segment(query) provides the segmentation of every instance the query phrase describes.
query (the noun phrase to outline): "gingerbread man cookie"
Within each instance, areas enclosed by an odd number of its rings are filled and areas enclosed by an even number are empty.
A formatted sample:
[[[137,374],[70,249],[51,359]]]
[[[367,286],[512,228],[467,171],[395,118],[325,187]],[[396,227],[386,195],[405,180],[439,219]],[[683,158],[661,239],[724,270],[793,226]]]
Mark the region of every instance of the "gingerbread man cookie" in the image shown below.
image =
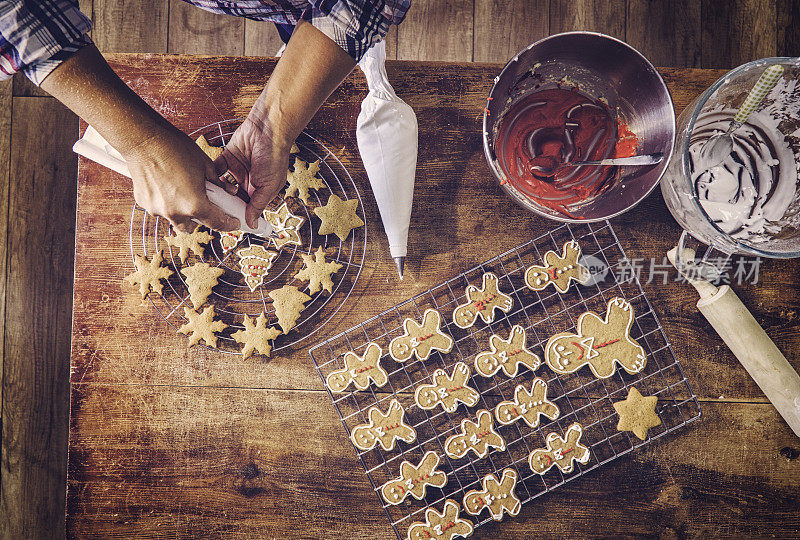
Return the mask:
[[[263,282],[278,253],[266,249],[262,246],[258,245],[253,245],[238,250],[236,254],[240,257],[239,264],[241,271],[246,283],[251,291],[255,291]]]
[[[553,251],[547,251],[544,256],[544,266],[533,265],[527,268],[524,277],[526,285],[534,291],[540,291],[552,284],[560,293],[566,293],[572,280],[582,284],[589,280],[590,274],[586,267],[578,263],[581,253],[581,248],[576,241],[572,240],[564,244],[561,257]]]
[[[474,529],[473,524],[468,520],[459,517],[459,506],[457,502],[447,498],[441,514],[432,508],[425,509],[425,522],[413,522],[408,531],[408,540],[451,540],[456,537],[466,538],[471,535]]]
[[[480,394],[468,384],[470,373],[469,367],[464,362],[457,362],[454,367],[453,375],[449,377],[443,369],[437,369],[433,374],[433,384],[420,385],[415,391],[415,401],[421,409],[430,410],[440,404],[446,412],[455,412],[459,402],[463,403],[468,407],[474,406],[480,400]]]
[[[393,339],[390,343],[389,351],[392,358],[399,362],[406,362],[412,355],[416,355],[419,360],[427,360],[433,350],[445,353],[450,352],[454,343],[452,338],[440,330],[441,317],[438,311],[427,308],[423,314],[423,319],[421,324],[410,318],[406,318],[403,324],[405,333]]]
[[[542,378],[536,377],[533,382],[530,392],[521,385],[516,386],[513,401],[504,401],[498,404],[495,409],[495,417],[500,424],[507,425],[514,423],[521,418],[532,428],[538,427],[541,415],[554,421],[560,414],[559,408],[554,403],[547,399],[547,384]]]
[[[630,374],[640,373],[646,365],[646,352],[629,334],[635,316],[631,304],[622,298],[614,298],[609,301],[605,320],[593,312],[584,312],[577,320],[577,334],[565,332],[554,335],[548,341],[545,351],[545,359],[549,367],[559,374],[571,373],[588,364],[594,375],[599,378],[607,378],[613,375],[616,369],[616,364],[620,365]]]
[[[380,388],[388,382],[388,376],[385,370],[380,365],[382,350],[378,344],[373,342],[368,344],[362,357],[351,351],[346,352],[344,356],[345,367],[331,372],[326,379],[326,383],[331,392],[341,393],[352,383],[358,390],[365,390],[372,381]]]
[[[499,290],[497,277],[494,273],[488,272],[483,275],[482,285],[480,289],[472,285],[467,286],[465,293],[467,302],[456,307],[453,313],[453,321],[459,328],[468,328],[473,326],[479,316],[486,323],[494,322],[495,308],[507,313],[512,309],[513,299]]]
[[[463,500],[465,511],[470,514],[476,516],[485,508],[489,509],[493,519],[497,521],[502,520],[504,511],[513,517],[519,514],[522,505],[520,500],[514,492],[518,477],[517,472],[513,469],[508,468],[503,471],[501,481],[498,481],[494,474],[488,474],[483,479],[483,489],[468,491]]]
[[[564,473],[569,473],[573,471],[575,461],[584,464],[590,460],[590,450],[580,442],[583,431],[582,426],[576,422],[568,427],[565,438],[561,438],[557,433],[551,432],[546,439],[547,448],[533,450],[529,457],[529,465],[532,471],[538,474],[543,475],[555,465]]]
[[[371,450],[379,443],[385,451],[393,450],[397,439],[410,443],[416,440],[416,431],[404,422],[404,410],[396,399],[392,399],[386,414],[382,413],[378,405],[369,409],[368,413],[369,423],[356,426],[351,433],[351,440],[356,447],[363,451]]]
[[[400,477],[386,482],[381,488],[381,493],[385,501],[391,505],[398,505],[410,495],[419,501],[425,497],[428,485],[440,488],[446,485],[447,478],[445,473],[437,469],[440,459],[436,452],[428,451],[423,456],[422,460],[416,466],[407,461],[403,461],[400,466],[401,473]]]
[[[492,414],[486,410],[479,410],[476,423],[468,419],[463,419],[461,423],[461,433],[450,436],[445,443],[445,453],[452,458],[462,458],[470,449],[480,458],[486,457],[491,446],[501,451],[505,450],[505,441],[494,429],[492,423]]]
[[[525,347],[526,337],[524,328],[519,325],[514,325],[511,330],[507,341],[494,333],[490,338],[490,350],[477,354],[474,361],[476,371],[485,377],[491,377],[501,369],[510,377],[515,377],[519,370],[519,366],[523,365],[532,371],[537,369],[541,364],[540,358]]]

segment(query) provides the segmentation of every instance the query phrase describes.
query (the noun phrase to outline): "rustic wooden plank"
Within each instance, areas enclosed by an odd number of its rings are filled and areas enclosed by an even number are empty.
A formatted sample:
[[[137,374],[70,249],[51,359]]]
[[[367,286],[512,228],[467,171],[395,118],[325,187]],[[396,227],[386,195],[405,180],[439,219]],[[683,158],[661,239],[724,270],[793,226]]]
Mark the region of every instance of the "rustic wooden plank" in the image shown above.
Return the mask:
[[[550,33],[581,30],[601,32],[625,40],[626,17],[625,0],[551,0],[550,15]]]
[[[123,2],[116,0],[93,0],[93,40],[101,52],[167,52],[169,3],[162,0],[130,0]]]
[[[776,54],[779,56],[789,56],[791,57],[800,56],[800,1],[796,0],[777,0],[776,5],[777,29],[777,47]]]
[[[246,56],[256,56],[273,57],[283,44],[275,26],[272,22],[244,19],[244,50],[243,54]]]
[[[387,519],[326,393],[245,389],[77,385],[73,386],[68,495],[68,534],[75,537],[129,538],[153,535],[218,537],[393,538]],[[717,536],[772,534],[785,537],[800,527],[800,497],[797,490],[799,460],[783,458],[782,449],[797,449],[797,440],[769,405],[705,403],[702,420],[569,483],[523,507],[519,516],[478,529],[475,538],[515,539],[529,537],[650,536],[673,532],[692,537],[705,534]],[[385,458],[395,458],[386,470],[376,470],[376,481],[395,472],[400,454],[387,451]],[[410,509],[424,508],[424,503],[411,502]]]
[[[475,5],[473,45],[474,51],[474,60],[480,62],[506,62],[515,54],[528,45],[548,35],[550,0],[515,0],[508,2],[500,0],[476,0]]]
[[[775,56],[777,38],[775,0],[736,0],[732,1],[702,0],[702,67],[711,68],[730,68],[759,58]]]
[[[695,0],[629,0],[627,10],[626,41],[645,55],[655,66],[700,67],[701,55],[701,5]]]
[[[10,165],[11,132],[12,126],[12,90],[13,84],[11,80],[0,81],[0,323],[3,327],[3,332],[0,332],[0,374],[2,374],[4,361],[3,346],[5,322],[5,309],[7,260],[8,256],[7,249],[8,215],[10,175],[9,173]],[[3,384],[0,379],[0,425],[2,425],[2,408]],[[0,445],[2,445],[2,435],[0,435]]]
[[[77,130],[77,117],[53,99],[19,97],[14,99],[10,174],[14,182],[9,201],[8,266],[5,300],[7,306],[14,306],[5,315],[2,475],[2,497],[0,512],[7,519],[2,536],[15,538],[62,537],[61,523],[63,518],[68,409],[69,336],[73,263],[76,159],[70,150]]]
[[[386,44],[386,51],[387,59],[393,60],[397,60],[397,50],[398,30],[398,26],[392,25],[389,30],[385,38]]]
[[[404,21],[398,28],[397,43],[397,59],[402,60],[427,60],[468,62],[473,60],[473,18],[474,8],[472,0],[454,0],[443,2],[436,0],[417,0],[411,4]]]
[[[244,54],[245,40],[244,34],[245,22],[244,18],[217,14],[206,11],[182,1],[170,1],[168,53],[235,55],[240,56]]]

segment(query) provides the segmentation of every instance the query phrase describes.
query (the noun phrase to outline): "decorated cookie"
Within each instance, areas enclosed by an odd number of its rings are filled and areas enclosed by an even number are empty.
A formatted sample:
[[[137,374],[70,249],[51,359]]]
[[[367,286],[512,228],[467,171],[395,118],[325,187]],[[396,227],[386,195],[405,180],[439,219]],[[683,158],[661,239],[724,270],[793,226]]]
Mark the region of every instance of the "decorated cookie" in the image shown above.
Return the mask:
[[[286,189],[285,196],[292,196],[296,194],[306,205],[309,201],[309,190],[324,188],[325,186],[324,182],[316,176],[319,171],[319,160],[308,164],[298,158],[295,158],[294,167],[294,171],[288,171],[287,176],[288,185]]]
[[[329,293],[332,293],[333,282],[330,276],[342,268],[341,264],[332,261],[327,263],[325,260],[325,252],[321,246],[312,254],[300,254],[305,266],[295,276],[296,279],[303,281],[309,281],[309,292],[312,294],[316,293],[323,289]]]
[[[590,274],[587,268],[578,263],[581,253],[581,249],[577,241],[571,240],[563,246],[562,256],[558,256],[554,251],[547,251],[544,256],[544,266],[533,265],[527,268],[525,274],[525,283],[532,290],[539,291],[551,284],[561,293],[567,292],[571,281],[575,280],[579,283],[584,283],[589,279]]]
[[[522,418],[530,427],[534,428],[538,426],[540,421],[540,415],[555,420],[560,414],[559,408],[547,398],[547,383],[542,379],[537,377],[533,381],[531,391],[526,390],[523,385],[518,385],[515,389],[513,401],[504,401],[498,404],[495,409],[495,417],[500,424],[509,425]]]
[[[554,335],[548,341],[545,351],[545,359],[549,367],[559,374],[571,373],[588,364],[594,375],[599,378],[608,378],[614,374],[618,363],[631,375],[643,370],[646,364],[646,355],[644,350],[629,334],[635,317],[633,309],[629,302],[621,298],[614,298],[609,301],[605,320],[593,312],[585,312],[577,320],[577,334],[565,332]]]
[[[223,251],[223,255],[227,255],[231,251],[236,248],[241,241],[244,235],[243,231],[233,231],[231,232],[220,232],[220,244]]]
[[[194,309],[184,308],[184,316],[189,320],[177,330],[178,332],[189,336],[189,347],[197,344],[202,340],[208,345],[216,348],[217,340],[215,333],[223,331],[228,326],[220,320],[214,321],[215,311],[213,306],[207,306],[202,313],[197,313]]]
[[[169,278],[173,273],[170,269],[162,266],[163,259],[161,251],[157,251],[150,260],[146,256],[134,255],[134,263],[136,271],[126,276],[124,280],[132,285],[138,285],[141,298],[144,299],[151,291],[162,295],[163,287],[161,280]]]
[[[268,240],[273,243],[275,249],[280,249],[286,245],[291,244],[301,246],[302,244],[299,234],[299,230],[305,222],[304,218],[295,215],[290,212],[288,208],[288,203],[284,202],[277,210],[273,211],[268,209],[263,212],[263,216],[273,229],[273,233]]]
[[[453,376],[448,376],[444,370],[438,369],[432,374],[433,384],[424,384],[417,387],[415,394],[415,401],[421,409],[430,410],[440,404],[445,411],[454,413],[460,401],[470,408],[479,402],[480,394],[468,385],[470,374],[469,366],[462,362],[457,362],[454,367]]]
[[[212,161],[217,159],[223,152],[223,148],[211,146],[207,140],[204,135],[202,135],[196,139],[196,143]]]
[[[392,399],[386,414],[382,413],[378,405],[371,407],[368,412],[369,423],[356,426],[351,433],[351,440],[356,447],[363,451],[371,450],[379,443],[385,451],[393,450],[397,439],[410,443],[416,440],[416,430],[404,423],[404,410],[396,399]]]
[[[562,438],[555,432],[549,433],[546,439],[546,448],[533,450],[529,457],[529,465],[532,471],[538,474],[543,475],[555,465],[564,473],[572,473],[574,466],[574,461],[584,464],[590,460],[590,450],[580,442],[583,431],[582,426],[576,422],[569,426],[566,433],[566,438]]]
[[[168,245],[179,249],[178,256],[183,264],[186,260],[190,251],[193,252],[196,256],[202,258],[203,254],[203,244],[208,244],[214,237],[206,231],[201,231],[199,226],[191,233],[183,233],[179,231],[174,231],[176,235],[170,235],[163,237]]]
[[[477,516],[484,508],[488,508],[493,519],[497,521],[502,520],[504,511],[515,517],[519,512],[522,505],[520,500],[514,492],[518,476],[516,470],[508,468],[503,471],[502,480],[498,481],[494,474],[488,474],[483,479],[483,489],[468,491],[463,500],[465,511],[470,514]]]
[[[314,209],[314,213],[320,218],[321,222],[319,230],[320,235],[334,234],[342,241],[346,240],[351,230],[363,226],[364,222],[360,219],[356,213],[358,203],[358,199],[343,200],[334,194],[331,194],[326,205]]]
[[[288,153],[293,154],[298,153],[301,151],[296,143],[293,143],[290,149],[290,152]]]
[[[399,477],[385,483],[381,488],[381,493],[385,501],[391,505],[400,504],[409,495],[418,500],[425,498],[427,486],[432,486],[440,488],[446,485],[447,478],[445,473],[437,469],[440,461],[439,456],[433,451],[427,451],[417,466],[407,461],[403,461],[400,466],[401,473]]]
[[[526,336],[524,328],[519,325],[514,325],[507,340],[494,333],[490,338],[490,350],[477,354],[474,360],[476,371],[485,377],[490,377],[502,369],[507,376],[515,377],[521,364],[532,371],[537,369],[541,364],[540,358],[526,348]]]
[[[231,336],[237,343],[243,344],[242,353],[244,359],[250,358],[254,351],[269,358],[272,348],[271,341],[280,335],[281,331],[274,327],[266,327],[266,316],[262,313],[255,319],[251,319],[248,315],[244,315],[244,329],[232,333]]]
[[[190,301],[196,310],[205,302],[212,292],[212,288],[218,284],[218,279],[224,272],[223,268],[214,267],[207,263],[198,263],[181,269],[181,273],[186,277],[186,283],[188,288]]]
[[[346,352],[344,356],[344,368],[332,371],[326,378],[326,384],[333,393],[341,393],[352,383],[358,390],[365,390],[372,381],[380,388],[388,382],[388,376],[385,370],[380,366],[380,359],[382,355],[382,348],[375,342],[368,344],[362,357],[351,351]]]
[[[618,431],[632,431],[640,440],[645,440],[649,429],[660,425],[661,421],[655,411],[657,400],[657,396],[652,396],[644,397],[636,388],[630,387],[626,400],[612,403],[619,416],[617,427]]]
[[[425,522],[413,522],[408,531],[408,540],[451,540],[457,537],[465,538],[471,535],[474,529],[473,524],[468,520],[459,517],[459,504],[451,499],[446,499],[442,513],[437,512],[434,508],[425,509]]]
[[[473,326],[479,316],[486,323],[494,322],[496,308],[506,313],[510,311],[513,305],[513,301],[511,297],[499,291],[497,275],[490,272],[484,274],[481,289],[469,284],[465,291],[467,302],[456,307],[453,314],[453,322],[461,328],[468,328]]]
[[[238,250],[239,262],[240,269],[246,283],[251,291],[255,291],[263,282],[278,253],[266,249],[262,246],[258,245],[253,245]]]
[[[470,449],[481,459],[488,454],[490,446],[502,451],[506,449],[505,441],[494,429],[492,423],[492,414],[486,410],[479,410],[477,416],[477,423],[465,418],[461,423],[461,433],[450,436],[445,443],[445,453],[452,458],[462,458]]]
[[[438,311],[431,309],[426,309],[421,324],[410,318],[405,318],[403,325],[405,334],[395,337],[390,343],[389,351],[392,358],[399,362],[406,362],[413,354],[421,361],[427,360],[433,350],[446,353],[451,350],[454,342],[452,338],[440,330],[441,317]]]
[[[296,324],[305,303],[312,298],[293,286],[287,285],[269,293],[269,297],[273,299],[273,306],[280,326],[284,334],[287,334]]]

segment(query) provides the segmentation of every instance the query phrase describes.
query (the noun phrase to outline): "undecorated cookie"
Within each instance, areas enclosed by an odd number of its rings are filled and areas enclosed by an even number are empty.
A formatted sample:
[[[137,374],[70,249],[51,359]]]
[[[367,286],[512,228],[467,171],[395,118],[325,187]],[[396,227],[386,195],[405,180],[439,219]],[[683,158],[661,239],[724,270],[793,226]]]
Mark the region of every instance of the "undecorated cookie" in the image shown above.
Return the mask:
[[[228,326],[221,321],[214,319],[215,311],[213,306],[207,306],[202,313],[197,313],[194,309],[188,308],[184,308],[184,316],[189,320],[177,330],[178,332],[189,336],[189,347],[197,344],[202,340],[208,345],[212,347],[216,347],[217,339],[215,332],[221,332]]]
[[[251,319],[248,315],[244,315],[243,328],[231,334],[231,337],[238,343],[243,344],[242,353],[244,359],[250,358],[254,351],[269,358],[272,348],[271,341],[278,337],[282,332],[274,327],[267,327],[266,323],[267,321],[266,316],[262,313],[256,319]]]
[[[331,194],[326,205],[314,209],[314,213],[319,217],[322,222],[318,231],[320,235],[335,234],[341,241],[345,241],[352,229],[363,226],[364,222],[360,219],[356,213],[358,203],[358,199],[353,199],[343,200],[335,194]]]
[[[309,192],[310,189],[320,189],[325,187],[324,182],[315,175],[319,172],[319,160],[308,164],[298,158],[295,158],[294,167],[294,171],[287,171],[287,177],[288,185],[286,189],[285,196],[292,196],[296,194],[305,204],[308,204]]]
[[[620,431],[630,431],[641,440],[645,440],[649,429],[660,425],[661,421],[655,411],[657,400],[657,396],[652,396],[644,397],[636,388],[630,387],[626,400],[612,403],[619,416],[617,428]]]
[[[201,231],[198,225],[192,233],[183,233],[179,231],[174,231],[176,235],[168,235],[163,238],[168,245],[179,249],[178,255],[182,263],[186,263],[185,262],[190,250],[199,258],[203,258],[203,244],[208,244],[214,237],[206,231]]]
[[[141,298],[144,299],[151,291],[162,295],[163,287],[161,280],[169,278],[173,273],[170,269],[162,266],[163,259],[161,251],[157,251],[151,260],[144,256],[134,255],[134,264],[137,270],[125,277],[124,280],[132,285],[138,285]]]
[[[269,293],[269,297],[273,300],[273,305],[280,327],[285,335],[295,326],[305,303],[312,298],[293,286],[287,285]]]
[[[332,293],[333,282],[330,276],[342,268],[341,264],[332,261],[328,262],[325,261],[325,252],[321,246],[312,254],[300,254],[305,266],[294,276],[299,280],[309,282],[309,293],[314,294],[323,289],[329,293]]]
[[[214,267],[207,263],[198,263],[181,269],[181,273],[186,277],[186,283],[188,288],[190,300],[194,308],[197,309],[203,305],[212,292],[212,288],[218,284],[218,279],[224,272],[223,268]]]
[[[212,161],[216,160],[223,152],[223,148],[211,146],[207,140],[204,135],[202,135],[196,139],[196,143]]]

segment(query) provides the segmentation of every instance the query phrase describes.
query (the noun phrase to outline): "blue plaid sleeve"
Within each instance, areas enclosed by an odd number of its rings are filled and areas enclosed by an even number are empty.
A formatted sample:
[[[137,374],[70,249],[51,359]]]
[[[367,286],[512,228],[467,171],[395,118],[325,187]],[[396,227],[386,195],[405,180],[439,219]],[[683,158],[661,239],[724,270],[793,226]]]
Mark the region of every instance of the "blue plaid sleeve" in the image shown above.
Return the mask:
[[[22,72],[33,82],[38,85],[62,62],[72,54],[92,42],[87,34],[91,28],[91,21],[80,12],[76,5],[69,0],[0,0],[0,79],[7,79],[17,72]]]

